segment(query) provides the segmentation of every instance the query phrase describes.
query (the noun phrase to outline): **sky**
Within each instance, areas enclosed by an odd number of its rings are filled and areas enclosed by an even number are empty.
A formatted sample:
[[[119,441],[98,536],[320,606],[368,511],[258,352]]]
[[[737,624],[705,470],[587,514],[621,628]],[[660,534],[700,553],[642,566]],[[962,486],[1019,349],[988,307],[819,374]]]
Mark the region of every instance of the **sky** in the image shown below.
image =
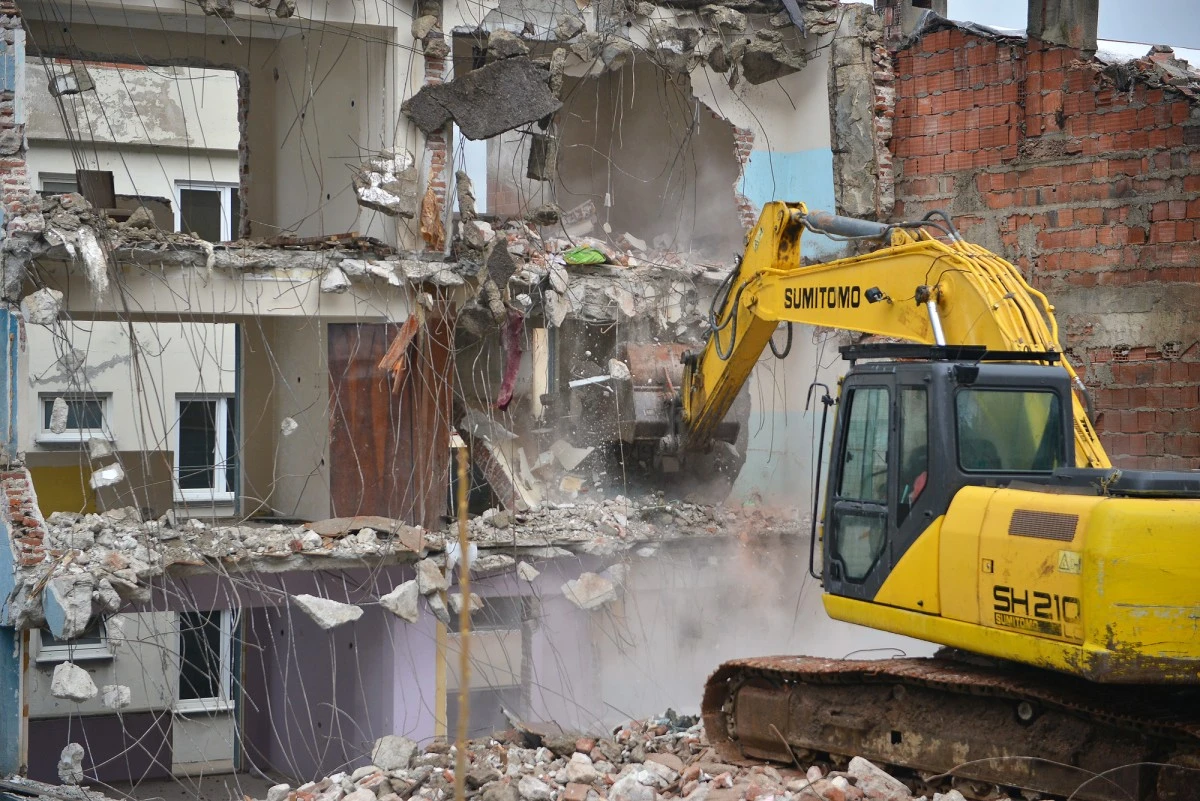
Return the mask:
[[[1098,39],[1153,44],[1166,44],[1176,48],[1188,48],[1200,56],[1200,7],[1196,0],[1100,0]],[[1026,28],[1027,0],[948,0],[948,15],[951,19],[975,22],[990,26],[1021,29]],[[1191,53],[1182,54],[1196,65]],[[1144,55],[1146,48],[1129,55]]]

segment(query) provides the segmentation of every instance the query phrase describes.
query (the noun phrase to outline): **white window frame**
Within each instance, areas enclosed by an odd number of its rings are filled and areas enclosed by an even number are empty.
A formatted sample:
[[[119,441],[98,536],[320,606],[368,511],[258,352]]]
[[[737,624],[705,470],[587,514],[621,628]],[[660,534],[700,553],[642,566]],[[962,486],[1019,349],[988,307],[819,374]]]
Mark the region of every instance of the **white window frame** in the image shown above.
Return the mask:
[[[232,670],[233,644],[233,631],[240,621],[240,610],[211,610],[220,616],[219,688],[220,696],[207,698],[185,699],[176,698],[173,707],[174,713],[182,715],[232,711],[235,707],[233,696],[233,674]],[[182,633],[180,622],[182,616],[176,615],[176,631]],[[176,696],[182,684],[177,681]],[[181,651],[179,669],[182,670],[182,653]]]
[[[39,192],[46,192],[45,186],[46,182],[72,183],[76,185],[76,192],[78,192],[78,177],[73,173],[38,172]]]
[[[181,503],[232,503],[236,501],[236,491],[217,490],[216,488],[226,486],[227,476],[226,464],[229,456],[226,450],[225,433],[229,423],[228,419],[235,396],[228,394],[182,394],[176,396],[175,408],[174,463],[173,480],[175,501]],[[179,445],[181,410],[182,402],[217,401],[214,426],[217,433],[215,437],[213,487],[209,488],[181,488],[179,483],[180,469],[180,449]]]
[[[77,444],[84,443],[97,439],[113,442],[114,438],[109,428],[109,412],[111,393],[51,392],[38,394],[38,430],[35,436],[35,442],[40,445]],[[102,427],[98,429],[93,428],[81,429],[68,429],[60,434],[56,433],[45,427],[46,403],[52,404],[57,397],[61,397],[68,401],[75,400],[94,400],[99,401],[101,408]]]
[[[35,663],[40,664],[52,663],[109,660],[115,659],[109,640],[105,623],[101,620],[97,625],[99,636],[99,642],[78,643],[70,641],[52,644],[43,639],[41,629],[35,632],[38,638],[38,649]]]
[[[174,227],[177,232],[182,231],[182,190],[214,191],[220,193],[221,219],[220,241],[231,241],[236,238],[232,228],[232,197],[240,188],[238,184],[215,182],[191,181],[176,181],[174,188]]]

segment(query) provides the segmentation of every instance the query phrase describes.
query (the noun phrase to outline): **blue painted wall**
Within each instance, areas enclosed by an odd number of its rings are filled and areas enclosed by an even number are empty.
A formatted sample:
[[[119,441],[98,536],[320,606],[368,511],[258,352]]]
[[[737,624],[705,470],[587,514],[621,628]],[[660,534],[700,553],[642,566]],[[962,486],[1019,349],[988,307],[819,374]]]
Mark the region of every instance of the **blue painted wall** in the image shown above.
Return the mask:
[[[831,149],[822,148],[793,152],[753,150],[744,170],[740,192],[760,209],[766,203],[773,200],[802,201],[811,209],[835,211],[833,158]],[[806,232],[802,239],[802,255],[811,258],[825,258],[839,254],[845,244]]]
[[[0,625],[0,776],[17,772],[20,768],[20,738],[22,701],[21,694],[21,650],[19,646],[21,634],[12,627]],[[6,621],[8,617],[7,600],[11,595],[14,585],[14,557],[8,527],[0,522],[0,621]]]

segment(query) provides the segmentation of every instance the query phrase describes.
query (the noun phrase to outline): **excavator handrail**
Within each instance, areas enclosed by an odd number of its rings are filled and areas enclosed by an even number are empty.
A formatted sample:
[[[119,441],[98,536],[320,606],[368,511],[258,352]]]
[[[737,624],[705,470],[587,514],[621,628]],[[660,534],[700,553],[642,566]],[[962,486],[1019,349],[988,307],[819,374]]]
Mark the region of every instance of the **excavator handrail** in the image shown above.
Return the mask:
[[[926,344],[968,344],[1009,351],[1062,351],[1053,306],[1044,294],[1028,284],[1015,266],[981,246],[964,241],[945,214],[943,223],[932,219],[932,213],[921,221],[881,223],[808,210],[803,204],[774,201],[765,205],[739,265],[727,280],[704,348],[685,362],[682,392],[681,445],[689,449],[704,448],[745,382],[779,322],[803,323],[904,339]],[[800,240],[805,228],[853,240],[889,240],[889,244],[868,253],[811,265],[800,264]],[[1087,391],[1068,359],[1059,359],[1078,391],[1073,400],[1076,463],[1087,468],[1111,466],[1080,398]],[[948,236],[948,244],[930,235],[929,226]]]

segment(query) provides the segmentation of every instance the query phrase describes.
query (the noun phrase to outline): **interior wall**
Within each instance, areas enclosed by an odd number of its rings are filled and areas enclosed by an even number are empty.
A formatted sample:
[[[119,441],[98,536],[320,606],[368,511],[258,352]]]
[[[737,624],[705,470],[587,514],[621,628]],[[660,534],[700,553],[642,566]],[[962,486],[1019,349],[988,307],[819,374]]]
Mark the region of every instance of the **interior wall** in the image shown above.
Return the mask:
[[[688,78],[667,73],[651,64],[632,61],[619,71],[598,78],[567,81],[564,89],[565,109],[560,113],[561,137],[557,193],[559,205],[567,210],[589,199],[596,204],[601,224],[607,221],[616,235],[627,231],[649,242],[662,235],[672,249],[698,248],[725,254],[741,246],[742,232],[736,216],[733,186],[738,170],[732,126],[717,118],[694,97]]]

